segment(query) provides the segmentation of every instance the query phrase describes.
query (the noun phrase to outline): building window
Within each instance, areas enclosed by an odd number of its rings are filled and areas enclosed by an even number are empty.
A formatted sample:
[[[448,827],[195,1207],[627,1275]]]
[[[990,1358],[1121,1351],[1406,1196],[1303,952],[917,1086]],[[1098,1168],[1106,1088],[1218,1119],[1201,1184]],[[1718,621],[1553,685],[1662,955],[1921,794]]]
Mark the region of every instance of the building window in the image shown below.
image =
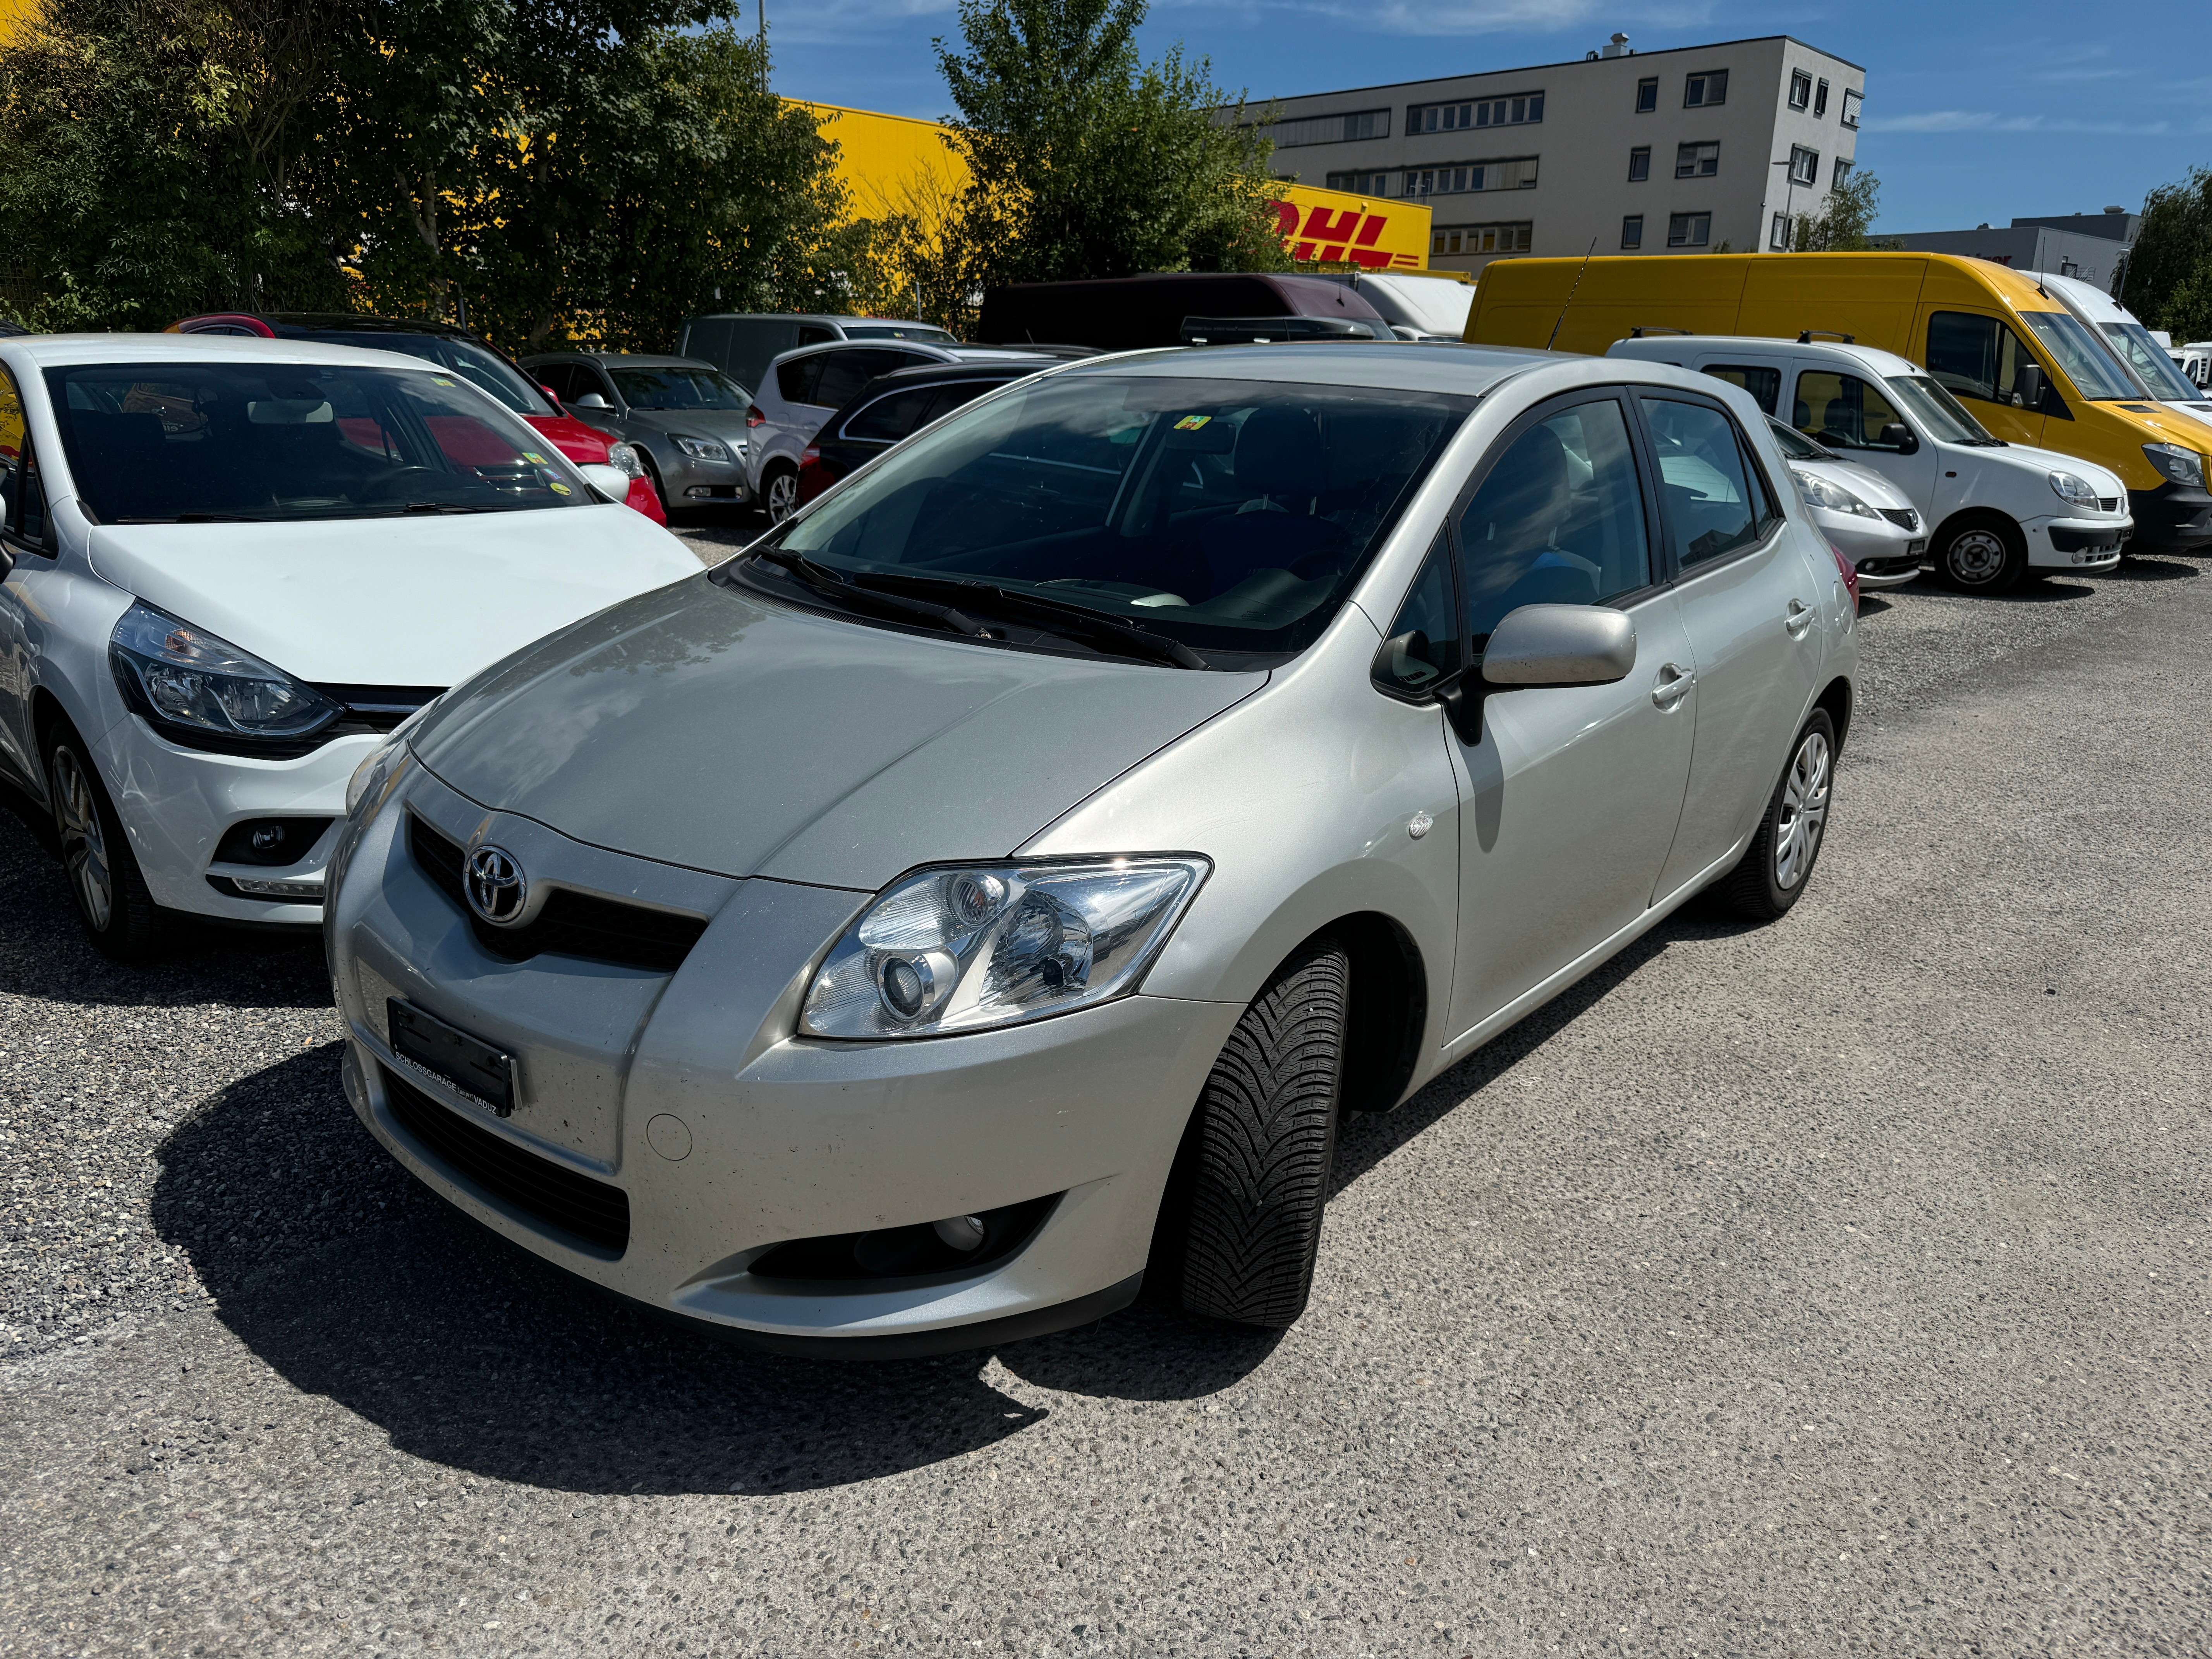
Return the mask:
[[[1390,111],[1387,108],[1351,113],[1305,118],[1283,121],[1261,131],[1279,149],[1390,137]]]
[[[1706,246],[1710,240],[1711,213],[1674,214],[1670,216],[1668,240],[1668,246]]]
[[[1382,171],[1330,173],[1326,175],[1326,185],[1328,189],[1358,194],[1383,196],[1389,193],[1389,173]]]
[[[1784,213],[1774,213],[1771,219],[1770,248],[1776,250],[1787,250],[1790,245],[1790,218]]]
[[[1829,82],[1824,78],[1818,82],[1812,111],[1815,118],[1824,117],[1827,107],[1829,98]]]
[[[1678,145],[1674,177],[1679,179],[1711,177],[1717,175],[1719,144],[1716,143],[1694,143]]]
[[[1405,170],[1401,193],[1409,198],[1449,193],[1462,193],[1532,188],[1538,183],[1538,157],[1528,156]]]
[[[1818,151],[1800,146],[1792,146],[1789,175],[1793,184],[1809,185],[1817,184],[1820,156]]]
[[[1626,216],[1622,222],[1620,246],[1624,250],[1640,249],[1643,234],[1644,217],[1640,215]]]
[[[1650,146],[1640,146],[1631,149],[1627,179],[1632,182],[1647,181],[1650,176]]]
[[[1721,105],[1725,101],[1729,71],[1720,70],[1690,76],[1686,80],[1684,107],[1700,107]]]
[[[1411,134],[1450,131],[1503,125],[1540,123],[1543,119],[1544,95],[1541,92],[1510,97],[1457,103],[1407,106],[1407,131]]]
[[[1802,70],[1792,70],[1790,76],[1788,102],[1790,108],[1800,111],[1808,108],[1813,91],[1812,76]]]
[[[1638,82],[1635,107],[1636,112],[1653,112],[1657,108],[1659,82],[1657,77],[1646,77]]]
[[[1861,92],[1846,88],[1843,94],[1840,122],[1844,128],[1856,129],[1860,125],[1860,108],[1864,96]]]
[[[1475,255],[1528,252],[1531,245],[1532,222],[1517,222],[1492,224],[1438,227],[1431,232],[1431,255]]]

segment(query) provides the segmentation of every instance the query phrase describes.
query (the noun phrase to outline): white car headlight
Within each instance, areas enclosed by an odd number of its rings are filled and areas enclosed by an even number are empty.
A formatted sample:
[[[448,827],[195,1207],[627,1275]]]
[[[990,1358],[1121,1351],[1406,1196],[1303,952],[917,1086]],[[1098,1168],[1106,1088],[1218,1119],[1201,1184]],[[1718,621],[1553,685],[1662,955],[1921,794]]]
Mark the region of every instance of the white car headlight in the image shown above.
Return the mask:
[[[730,458],[728,450],[720,442],[710,440],[672,434],[672,440],[683,453],[694,459],[714,462],[726,462]]]
[[[2058,496],[2073,507],[2092,511],[2098,510],[2098,498],[2094,486],[2076,475],[2062,471],[2055,471],[2049,474],[2051,486]]]
[[[1207,860],[1194,857],[1105,859],[1071,863],[995,863],[926,870],[903,878],[879,896],[837,943],[806,990],[800,1024],[805,1034],[824,1037],[873,1039],[950,1034],[1018,1023],[1105,1002],[1133,989],[1211,869]]]
[[[1838,484],[1807,471],[1792,468],[1793,476],[1808,503],[1826,509],[1872,519],[1880,517],[1879,514],[1854,494]]]
[[[127,702],[156,726],[178,727],[228,740],[287,740],[307,736],[338,718],[343,708],[337,700],[225,641],[138,601],[122,616],[111,633],[109,664]]]
[[[617,441],[609,444],[606,464],[615,467],[632,479],[641,478],[646,476],[644,466],[635,447],[628,442]]]

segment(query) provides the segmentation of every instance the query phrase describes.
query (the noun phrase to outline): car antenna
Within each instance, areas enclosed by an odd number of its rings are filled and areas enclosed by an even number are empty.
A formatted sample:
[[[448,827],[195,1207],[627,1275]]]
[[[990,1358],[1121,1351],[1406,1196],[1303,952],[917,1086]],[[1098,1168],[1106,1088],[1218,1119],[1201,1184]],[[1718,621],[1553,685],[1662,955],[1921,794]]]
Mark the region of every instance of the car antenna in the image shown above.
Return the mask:
[[[1551,349],[1584,272],[1594,252],[1596,239],[1594,235],[1583,263],[1577,271],[1577,276],[1547,343],[1546,350]]]

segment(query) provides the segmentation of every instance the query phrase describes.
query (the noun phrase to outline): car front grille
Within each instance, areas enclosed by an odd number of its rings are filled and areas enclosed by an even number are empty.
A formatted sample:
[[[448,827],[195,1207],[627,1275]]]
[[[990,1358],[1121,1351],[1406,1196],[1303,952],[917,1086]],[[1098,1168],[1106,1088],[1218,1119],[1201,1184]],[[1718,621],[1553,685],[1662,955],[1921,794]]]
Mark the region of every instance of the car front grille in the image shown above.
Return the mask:
[[[1904,509],[1880,509],[1882,517],[1908,532],[1917,532],[1921,527],[1920,517],[1915,509],[1907,508]]]
[[[2119,510],[2121,504],[2120,497],[2097,497],[2098,506],[2103,512],[2116,512]]]
[[[442,1104],[388,1067],[380,1066],[387,1105],[403,1128],[454,1176],[524,1212],[592,1252],[614,1260],[626,1252],[630,1228],[629,1200],[622,1188],[584,1176],[529,1152]]]
[[[489,954],[515,963],[542,954],[562,955],[672,974],[681,964],[708,925],[704,920],[562,888],[551,890],[536,919],[522,927],[495,927],[481,921],[466,905],[465,888],[466,855],[464,848],[410,812],[409,831],[410,852],[418,866],[468,919],[477,940]]]

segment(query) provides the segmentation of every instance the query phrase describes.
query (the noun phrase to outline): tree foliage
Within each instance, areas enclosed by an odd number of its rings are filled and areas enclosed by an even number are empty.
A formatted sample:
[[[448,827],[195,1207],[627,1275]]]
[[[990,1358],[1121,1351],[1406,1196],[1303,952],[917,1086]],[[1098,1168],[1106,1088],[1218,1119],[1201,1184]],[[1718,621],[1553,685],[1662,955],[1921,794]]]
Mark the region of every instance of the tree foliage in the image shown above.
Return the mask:
[[[939,39],[937,55],[957,112],[948,124],[971,176],[960,211],[971,285],[1127,275],[1146,270],[1287,269],[1288,260],[1275,231],[1267,140],[1245,122],[1240,100],[1233,121],[1216,116],[1230,101],[1212,82],[1207,60],[1187,61],[1179,45],[1150,64],[1141,60],[1134,40],[1147,0],[961,0],[962,51]]]
[[[2169,331],[2179,342],[2212,337],[2212,167],[2197,167],[2185,179],[2154,189],[2146,199],[2137,236],[2130,251],[2119,298],[2148,327]]]
[[[1827,196],[1817,211],[1798,215],[1795,228],[1796,252],[1852,252],[1893,250],[1899,243],[1871,237],[1868,232],[1879,210],[1880,181],[1873,173],[1838,161]]]

